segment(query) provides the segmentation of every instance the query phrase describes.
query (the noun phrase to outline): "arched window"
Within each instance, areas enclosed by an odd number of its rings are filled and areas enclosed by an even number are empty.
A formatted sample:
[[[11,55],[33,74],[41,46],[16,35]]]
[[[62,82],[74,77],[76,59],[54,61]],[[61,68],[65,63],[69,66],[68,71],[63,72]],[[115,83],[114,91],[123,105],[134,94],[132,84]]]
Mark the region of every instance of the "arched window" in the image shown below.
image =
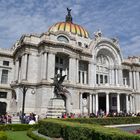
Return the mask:
[[[58,36],[57,39],[59,41],[67,43],[69,42],[68,38],[62,35],[60,36]]]
[[[96,83],[99,84],[104,84],[109,83],[109,63],[108,59],[105,55],[101,54],[97,56],[97,67],[96,72],[97,70],[96,79],[97,79]]]

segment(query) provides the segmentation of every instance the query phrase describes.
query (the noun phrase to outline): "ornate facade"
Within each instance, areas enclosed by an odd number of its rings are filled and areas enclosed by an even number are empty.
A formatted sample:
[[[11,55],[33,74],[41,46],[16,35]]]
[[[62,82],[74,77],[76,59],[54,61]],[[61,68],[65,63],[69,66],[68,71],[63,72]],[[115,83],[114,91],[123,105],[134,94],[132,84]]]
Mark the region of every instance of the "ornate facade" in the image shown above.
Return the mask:
[[[88,32],[81,26],[73,23],[71,15],[67,15],[66,21],[54,24],[48,31],[39,35],[34,34],[24,35],[16,42],[12,48],[8,50],[4,49],[0,49],[0,112],[1,114],[5,112],[16,113],[21,111],[23,99],[23,95],[21,85],[28,87],[25,99],[25,112],[27,113],[34,112],[38,114],[46,114],[50,99],[54,97],[54,88],[52,85],[53,80],[52,79],[56,74],[67,75],[67,76],[63,84],[70,94],[65,94],[63,99],[64,99],[67,112],[86,114],[91,113],[96,113],[101,109],[107,113],[112,112],[133,112],[135,113],[140,112],[140,107],[139,103],[140,99],[140,57],[130,57],[127,59],[123,59],[118,40],[114,38],[110,39],[110,38],[103,37],[101,31],[94,33],[94,38],[90,39]],[[32,90],[35,90],[34,94],[32,94]]]

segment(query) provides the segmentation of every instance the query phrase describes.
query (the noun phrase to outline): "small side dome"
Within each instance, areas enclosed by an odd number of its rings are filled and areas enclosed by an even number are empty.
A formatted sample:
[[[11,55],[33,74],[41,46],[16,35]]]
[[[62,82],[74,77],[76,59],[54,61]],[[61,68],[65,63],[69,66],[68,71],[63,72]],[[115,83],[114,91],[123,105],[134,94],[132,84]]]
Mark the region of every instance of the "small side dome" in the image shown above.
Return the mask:
[[[59,22],[50,27],[51,28],[47,31],[50,32],[64,31],[67,32],[72,33],[72,34],[80,36],[80,37],[89,38],[89,34],[88,33],[82,26],[72,23],[72,19],[71,12],[70,14],[71,9],[67,8],[68,14],[66,16],[66,21],[64,22]]]

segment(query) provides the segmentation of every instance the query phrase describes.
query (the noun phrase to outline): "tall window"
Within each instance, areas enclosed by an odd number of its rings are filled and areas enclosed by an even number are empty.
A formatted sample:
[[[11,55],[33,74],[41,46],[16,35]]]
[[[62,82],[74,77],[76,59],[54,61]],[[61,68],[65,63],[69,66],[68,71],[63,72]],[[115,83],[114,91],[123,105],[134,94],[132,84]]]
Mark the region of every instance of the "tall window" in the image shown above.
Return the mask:
[[[97,71],[96,82],[98,84],[105,84],[109,82],[108,80],[109,74],[109,62],[108,58],[104,55],[103,54],[99,54],[97,57],[97,64],[96,73]]]
[[[69,70],[68,66],[69,68],[69,57],[63,54],[58,53],[58,54],[55,58],[55,74],[60,74],[61,76],[66,75],[67,75],[66,79],[68,80]]]
[[[2,74],[1,81],[2,84],[7,84],[8,80],[8,70],[2,70]]]
[[[79,83],[84,84],[88,84],[88,63],[85,61],[80,61],[79,64]]]

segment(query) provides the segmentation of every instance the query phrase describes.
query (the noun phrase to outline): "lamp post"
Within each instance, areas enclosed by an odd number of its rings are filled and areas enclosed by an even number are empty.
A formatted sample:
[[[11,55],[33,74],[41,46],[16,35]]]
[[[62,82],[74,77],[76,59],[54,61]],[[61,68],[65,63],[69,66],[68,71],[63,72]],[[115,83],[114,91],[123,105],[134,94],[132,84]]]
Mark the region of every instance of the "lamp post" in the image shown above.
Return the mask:
[[[24,114],[25,114],[24,109],[25,111],[25,101],[26,93],[28,89],[29,88],[24,85],[21,85],[22,90],[23,94],[22,108],[22,112],[21,116],[22,114],[21,119],[21,123],[25,123]],[[31,93],[34,94],[35,94],[34,88],[30,88],[32,89]]]
[[[24,84],[22,87],[23,96],[22,107],[21,121],[21,123],[25,123],[24,116],[25,103],[25,99],[26,93],[28,89],[27,86],[26,88]]]
[[[21,118],[21,123],[25,123],[24,114],[25,114],[24,109],[25,111],[25,100],[26,94],[28,89],[31,88],[32,89],[31,93],[34,94],[35,94],[35,92],[34,88],[33,88],[28,85],[22,84],[24,83],[18,84],[13,84],[12,82],[11,86],[12,88],[17,87],[19,87],[21,89],[23,96],[22,105]]]

